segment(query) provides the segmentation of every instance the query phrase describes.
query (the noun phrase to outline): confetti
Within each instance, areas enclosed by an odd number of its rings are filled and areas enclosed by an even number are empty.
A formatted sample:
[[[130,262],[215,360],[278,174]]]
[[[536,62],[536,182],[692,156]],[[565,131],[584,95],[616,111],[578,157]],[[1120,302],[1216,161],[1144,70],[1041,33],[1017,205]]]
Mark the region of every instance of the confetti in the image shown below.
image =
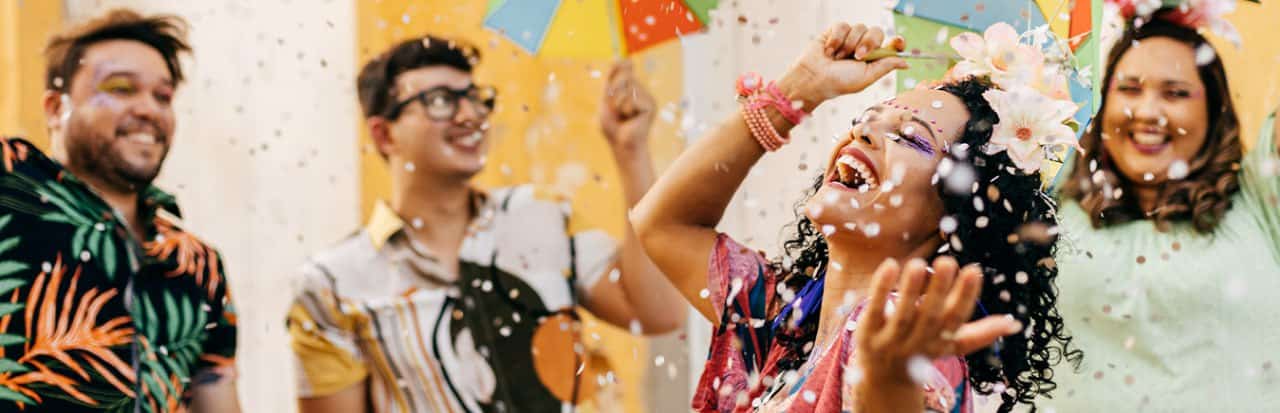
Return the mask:
[[[1196,50],[1195,59],[1197,66],[1204,66],[1213,62],[1216,58],[1216,54],[1212,46],[1207,43],[1202,43]]]
[[[958,225],[957,221],[954,217],[950,216],[945,216],[940,220],[939,226],[940,230],[946,233],[952,233],[956,230]]]
[[[943,103],[939,100],[935,100],[931,102],[931,107],[935,109],[940,109],[943,107]]]
[[[880,230],[880,224],[875,222],[871,222],[873,223],[868,224],[863,228],[863,232],[869,237],[874,237],[879,234]]]
[[[1179,180],[1185,178],[1189,172],[1189,167],[1186,161],[1180,160],[1175,160],[1170,166],[1167,172],[1169,179]]]
[[[934,372],[934,366],[930,360],[922,356],[917,355],[912,357],[908,360],[908,372],[913,381],[921,385],[925,385]]]

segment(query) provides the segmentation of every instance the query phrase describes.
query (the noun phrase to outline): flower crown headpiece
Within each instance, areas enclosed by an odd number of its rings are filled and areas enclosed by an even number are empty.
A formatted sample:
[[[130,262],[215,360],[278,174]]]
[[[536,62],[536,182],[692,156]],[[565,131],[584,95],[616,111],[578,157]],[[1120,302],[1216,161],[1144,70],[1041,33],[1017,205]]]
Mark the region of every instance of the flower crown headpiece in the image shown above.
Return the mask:
[[[1113,32],[1104,37],[1104,41],[1109,40],[1127,24],[1137,27],[1154,19],[1159,19],[1198,31],[1207,30],[1229,41],[1237,48],[1241,47],[1241,38],[1239,32],[1224,16],[1234,11],[1236,7],[1236,0],[1104,0],[1104,16],[1122,19],[1119,23],[1111,22],[1103,26]]]
[[[1049,44],[1050,58],[1040,48],[1054,36],[1047,31],[1047,26],[1029,31],[1021,35],[1010,25],[1002,22],[990,26],[982,36],[966,32],[952,38],[949,43],[961,58],[949,72],[942,82],[954,81],[973,76],[988,76],[996,87],[984,92],[983,96],[999,117],[999,122],[993,126],[991,139],[980,150],[989,155],[1006,152],[1016,168],[1027,174],[1039,172],[1046,161],[1063,162],[1059,155],[1068,147],[1079,149],[1075,129],[1076,123],[1073,117],[1079,108],[1070,98],[1067,75],[1068,48],[1058,42]]]

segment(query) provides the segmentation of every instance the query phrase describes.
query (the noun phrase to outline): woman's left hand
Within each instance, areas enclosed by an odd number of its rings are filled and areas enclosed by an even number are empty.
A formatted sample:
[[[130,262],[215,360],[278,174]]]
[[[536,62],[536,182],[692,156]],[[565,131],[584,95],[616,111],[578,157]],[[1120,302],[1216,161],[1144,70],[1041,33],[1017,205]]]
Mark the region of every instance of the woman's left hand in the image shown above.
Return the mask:
[[[910,261],[902,271],[892,258],[882,263],[873,276],[870,301],[857,325],[857,360],[863,370],[865,380],[872,383],[919,385],[912,382],[908,367],[911,358],[919,356],[929,360],[944,356],[961,356],[988,346],[999,338],[1022,330],[1022,324],[1007,315],[992,315],[968,323],[980,293],[982,273],[978,266],[971,265],[959,270],[955,259],[946,256],[933,260],[933,274],[929,275],[924,261],[918,259]],[[888,313],[889,297],[895,285],[898,296]]]

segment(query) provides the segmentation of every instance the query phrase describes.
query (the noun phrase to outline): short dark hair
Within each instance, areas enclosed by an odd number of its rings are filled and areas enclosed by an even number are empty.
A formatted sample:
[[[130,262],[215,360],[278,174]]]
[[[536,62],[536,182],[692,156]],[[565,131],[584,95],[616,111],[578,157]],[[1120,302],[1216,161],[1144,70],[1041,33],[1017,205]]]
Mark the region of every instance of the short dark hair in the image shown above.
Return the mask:
[[[182,17],[165,14],[146,16],[129,9],[113,9],[106,14],[69,28],[51,37],[44,50],[46,61],[46,89],[64,93],[70,89],[73,76],[80,67],[85,50],[95,43],[110,40],[134,40],[150,46],[162,55],[175,85],[183,81],[183,73],[177,54],[192,51],[186,39],[188,24]]]
[[[423,37],[405,40],[371,60],[363,66],[357,79],[357,90],[364,117],[387,116],[396,103],[395,79],[402,73],[419,68],[434,66],[446,66],[470,73],[479,61],[480,54],[474,47],[458,41],[427,35]]]

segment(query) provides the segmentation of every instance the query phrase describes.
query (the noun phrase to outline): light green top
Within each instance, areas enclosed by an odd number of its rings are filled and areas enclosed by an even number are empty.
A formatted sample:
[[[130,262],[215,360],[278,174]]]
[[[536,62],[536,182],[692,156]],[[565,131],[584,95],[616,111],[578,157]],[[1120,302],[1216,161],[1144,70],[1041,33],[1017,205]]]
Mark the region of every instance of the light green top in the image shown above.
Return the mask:
[[[1232,197],[1232,206],[1212,236],[1198,235],[1187,221],[1175,224],[1170,232],[1157,232],[1152,221],[1144,220],[1098,229],[1092,228],[1085,212],[1074,201],[1064,201],[1060,213],[1063,234],[1058,259],[1059,310],[1085,359],[1077,372],[1065,361],[1053,369],[1059,386],[1052,399],[1037,402],[1040,407],[1052,407],[1058,412],[1156,412],[1189,411],[1238,412],[1280,411],[1280,196],[1280,179],[1271,118],[1267,120],[1255,148],[1246,154],[1240,174],[1240,191]]]

